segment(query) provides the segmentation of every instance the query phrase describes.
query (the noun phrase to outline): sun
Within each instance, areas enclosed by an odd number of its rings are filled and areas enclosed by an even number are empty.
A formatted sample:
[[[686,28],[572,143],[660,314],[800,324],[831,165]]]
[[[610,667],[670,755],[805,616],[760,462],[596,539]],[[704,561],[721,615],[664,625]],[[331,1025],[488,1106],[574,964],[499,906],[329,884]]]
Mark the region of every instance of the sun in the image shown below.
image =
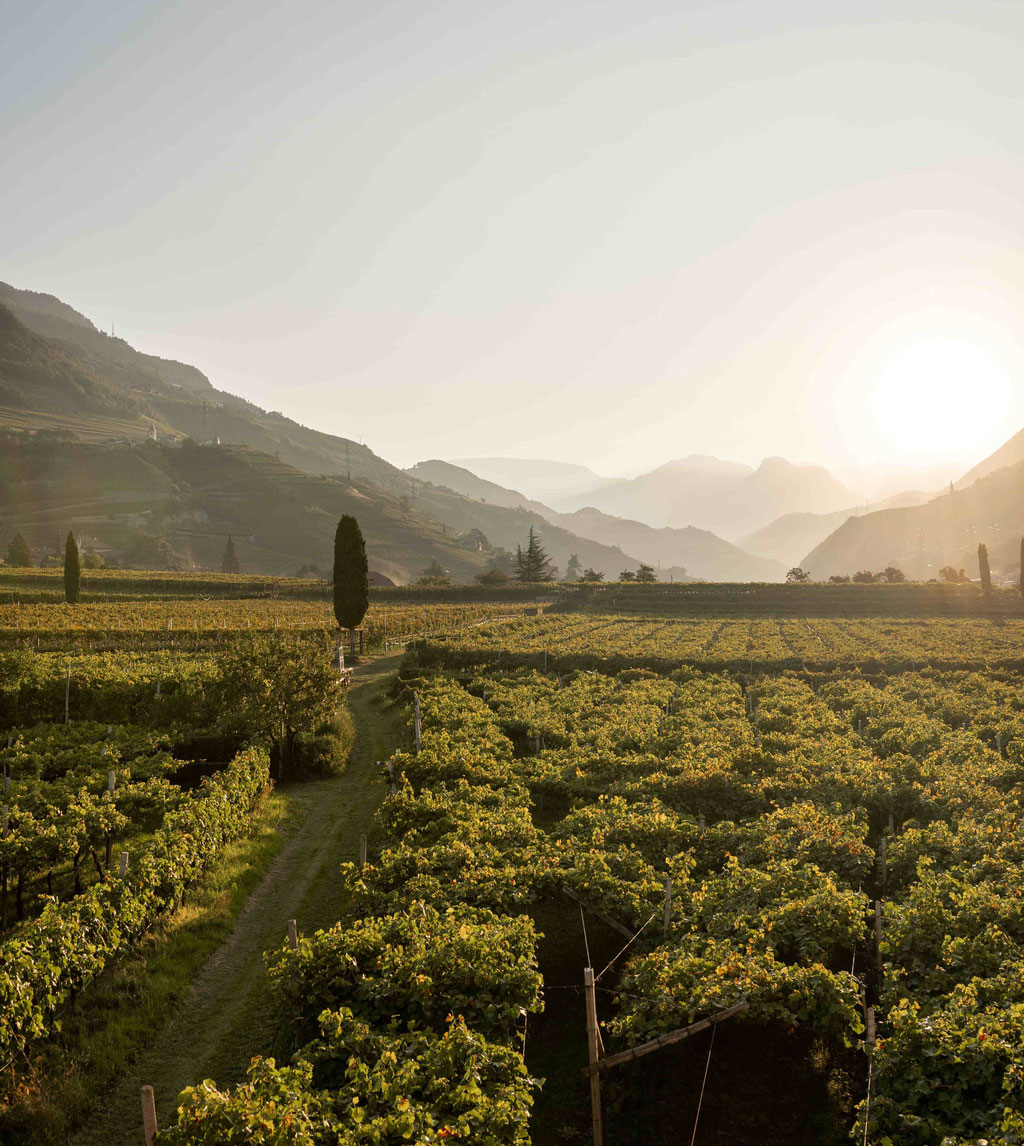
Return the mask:
[[[958,338],[942,337],[916,343],[897,355],[880,371],[871,394],[871,407],[878,426],[901,450],[918,453],[969,453],[989,445],[1007,430],[1006,421],[1012,394],[1009,376],[982,348]]]

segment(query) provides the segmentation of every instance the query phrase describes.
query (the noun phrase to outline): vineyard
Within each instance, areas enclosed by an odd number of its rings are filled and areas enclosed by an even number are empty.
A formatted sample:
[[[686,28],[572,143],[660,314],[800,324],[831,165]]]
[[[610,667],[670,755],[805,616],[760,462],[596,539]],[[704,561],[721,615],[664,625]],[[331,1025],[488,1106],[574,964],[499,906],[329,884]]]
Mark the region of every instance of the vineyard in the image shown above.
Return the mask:
[[[167,914],[176,910],[227,843],[248,833],[266,792],[287,765],[294,779],[342,768],[350,730],[330,717],[342,700],[343,682],[332,662],[337,629],[328,602],[285,593],[262,596],[119,596],[115,591],[74,607],[35,597],[23,603],[0,604],[0,766],[3,788],[0,865],[0,1063],[13,1085],[41,1047],[59,1037],[64,1019],[81,994]],[[412,636],[449,634],[496,615],[512,615],[534,605],[514,601],[491,604],[407,603],[372,607],[362,623],[364,649],[382,652]],[[318,693],[306,703],[300,690],[312,682]]]
[[[592,1141],[586,999],[594,1004],[593,1051],[606,1142],[776,1143],[1015,1143],[1024,1132],[1024,830],[1024,696],[1020,688],[1019,621],[1009,619],[782,617],[652,618],[582,612],[530,614],[502,605],[392,605],[367,614],[367,630],[411,642],[393,693],[407,720],[407,744],[387,760],[376,847],[364,863],[342,866],[349,907],[334,926],[286,940],[267,954],[268,993],[278,1018],[274,1047],[257,1046],[247,1080],[194,1080],[159,1144],[478,1142],[521,1144]],[[0,652],[0,757],[5,777],[0,1045],[9,1064],[58,1031],[62,1013],[113,958],[182,898],[226,840],[244,832],[282,750],[269,731],[253,747],[222,719],[236,651],[255,639],[329,651],[325,604],[301,599],[189,600],[3,605],[7,652]],[[721,1027],[672,1046],[651,1041],[725,1014]],[[207,744],[231,746],[211,764]]]
[[[0,648],[30,647],[42,650],[75,648],[144,649],[177,648],[192,650],[214,647],[245,633],[273,631],[283,634],[320,634],[337,630],[329,602],[288,599],[192,599],[109,601],[68,606],[42,602],[0,605]],[[382,651],[403,644],[413,636],[454,632],[493,616],[537,611],[536,603],[504,602],[499,605],[480,603],[371,606],[362,623],[365,650]]]
[[[582,971],[593,949],[612,952],[598,979],[599,1063],[629,1059],[628,1049],[713,1015],[741,1013],[722,1028],[715,1063],[660,1054],[604,1080],[606,1141],[689,1141],[695,1109],[702,1110],[700,1141],[930,1143],[1017,1142],[1024,1125],[1022,860],[1024,713],[1011,626],[982,621],[664,621],[571,615],[496,622],[441,640],[418,642],[402,671],[414,746],[391,757],[380,855],[348,873],[353,899],[350,916],[267,957],[288,1042],[288,1065],[257,1059],[247,1083],[234,1089],[205,1084],[186,1093],[172,1143],[243,1142],[236,1126],[277,1125],[284,1108],[311,1142],[464,1139],[516,1143],[590,1140]],[[576,984],[553,980],[541,925],[576,951]],[[544,1094],[534,1064],[550,1065],[570,1053],[577,1070],[556,1072],[557,1094]],[[679,1081],[679,1063],[704,1077],[710,1092]],[[772,1048],[752,1072],[751,1053]],[[1005,667],[974,670],[989,658]]]
[[[888,619],[796,617],[728,619],[642,619],[612,615],[550,612],[541,621],[527,617],[494,622],[422,646],[422,656],[440,663],[465,667],[491,662],[539,667],[617,669],[643,666],[662,672],[694,663],[708,668],[775,669],[818,667],[856,668],[872,664],[888,668],[1024,666],[1024,620],[971,618]]]

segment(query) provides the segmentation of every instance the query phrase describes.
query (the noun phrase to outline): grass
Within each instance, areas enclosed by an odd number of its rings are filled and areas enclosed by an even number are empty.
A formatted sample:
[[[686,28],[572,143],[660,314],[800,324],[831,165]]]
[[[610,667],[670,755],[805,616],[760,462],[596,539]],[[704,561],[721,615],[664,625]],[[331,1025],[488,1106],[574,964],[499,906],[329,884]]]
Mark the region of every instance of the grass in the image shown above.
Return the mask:
[[[199,883],[192,890],[184,907],[161,920],[144,941],[86,990],[64,1017],[61,1041],[42,1050],[17,1088],[9,1107],[0,1107],[0,1139],[8,1145],[47,1146],[62,1142],[98,1103],[136,1052],[168,1018],[208,959],[226,941],[249,897],[284,844],[281,832],[289,817],[288,799],[277,791],[264,800],[251,834],[227,845]]]

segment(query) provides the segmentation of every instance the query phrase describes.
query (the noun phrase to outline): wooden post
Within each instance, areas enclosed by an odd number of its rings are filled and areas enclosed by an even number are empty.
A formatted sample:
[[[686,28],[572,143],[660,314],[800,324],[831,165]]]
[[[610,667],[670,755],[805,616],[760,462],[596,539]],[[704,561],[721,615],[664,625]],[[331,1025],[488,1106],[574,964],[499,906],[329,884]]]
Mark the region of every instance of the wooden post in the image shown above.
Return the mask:
[[[6,900],[7,896],[7,867],[4,863],[0,869],[0,931],[6,930],[7,922]],[[2,825],[0,825],[0,838],[6,839],[9,832],[9,807],[5,804],[2,809]]]
[[[584,971],[588,1043],[588,1060],[591,1068],[597,1067],[599,1059],[599,1033],[596,1008],[596,994],[593,968],[587,967]],[[603,1146],[603,1128],[600,1085],[600,1072],[593,1068],[590,1075],[590,1087],[594,1146]]]
[[[360,834],[359,853],[359,861],[360,867],[364,867],[366,865],[367,857],[367,838],[365,834]]]
[[[869,1047],[874,1047],[876,1042],[876,1035],[875,1012],[873,1007],[866,1008],[866,1041]]]
[[[111,797],[113,797],[115,788],[115,771],[111,769],[112,770],[108,770],[108,792]]]
[[[288,946],[292,950],[296,950],[298,946],[298,939],[297,924],[295,919],[289,919],[287,927]]]
[[[126,878],[128,866],[129,854],[127,851],[122,851],[120,856],[119,877],[123,880]]]
[[[146,1085],[141,1087],[141,1100],[145,1142],[145,1146],[153,1146],[158,1129],[155,1106],[154,1092],[152,1086]]]
[[[71,670],[70,665],[66,668],[65,708],[65,724],[70,723],[69,706]]]
[[[361,657],[364,652],[364,643],[365,631],[361,627],[358,631],[359,633],[359,653]]]
[[[665,896],[663,926],[663,936],[667,937],[669,933],[671,920],[673,883],[671,874],[666,876],[665,889]]]
[[[884,892],[887,879],[887,842],[888,836],[884,833],[880,841],[878,855],[881,886]]]
[[[415,695],[415,745],[417,754],[419,753],[421,745],[421,737],[422,729],[420,704],[417,692]]]
[[[883,962],[881,949],[882,935],[882,908],[881,901],[876,900],[874,906],[874,922],[876,946],[876,955],[877,971],[880,985],[883,975]]]

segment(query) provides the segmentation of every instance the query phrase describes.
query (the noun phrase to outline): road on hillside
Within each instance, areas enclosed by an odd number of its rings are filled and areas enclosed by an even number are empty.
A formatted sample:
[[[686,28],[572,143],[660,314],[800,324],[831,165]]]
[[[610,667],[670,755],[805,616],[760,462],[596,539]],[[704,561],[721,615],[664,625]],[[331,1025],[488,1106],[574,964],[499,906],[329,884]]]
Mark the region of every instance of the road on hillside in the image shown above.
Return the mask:
[[[71,1141],[76,1146],[138,1146],[142,1139],[139,1087],[147,1083],[155,1088],[159,1125],[172,1123],[178,1095],[184,1087],[212,1077],[222,1086],[244,1079],[251,1057],[270,1052],[277,1023],[266,990],[264,951],[284,943],[288,919],[296,918],[300,932],[311,932],[336,922],[345,906],[338,870],[340,862],[358,859],[360,833],[371,833],[374,815],[387,789],[374,766],[393,752],[402,734],[395,717],[383,708],[382,697],[402,657],[397,654],[356,667],[348,700],[357,735],[349,767],[341,777],[282,788],[288,800],[289,836],[263,880],[248,901],[231,936],[207,962],[189,994],[124,1075],[103,1106]]]

